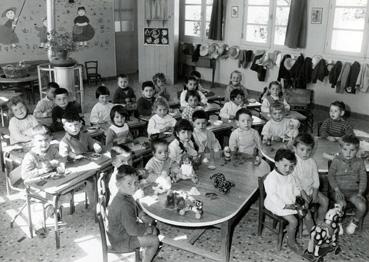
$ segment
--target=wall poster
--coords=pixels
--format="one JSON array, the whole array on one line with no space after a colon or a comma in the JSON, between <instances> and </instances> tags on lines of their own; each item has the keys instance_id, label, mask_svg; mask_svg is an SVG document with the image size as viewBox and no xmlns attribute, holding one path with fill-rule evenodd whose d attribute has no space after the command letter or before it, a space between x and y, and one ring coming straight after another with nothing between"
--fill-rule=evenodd
<instances>
[{"instance_id":1,"label":"wall poster","mask_svg":"<svg viewBox=\"0 0 369 262\"><path fill-rule=\"evenodd\" d=\"M169 45L168 28L144 28L144 44L147 45Z\"/></svg>"}]
</instances>

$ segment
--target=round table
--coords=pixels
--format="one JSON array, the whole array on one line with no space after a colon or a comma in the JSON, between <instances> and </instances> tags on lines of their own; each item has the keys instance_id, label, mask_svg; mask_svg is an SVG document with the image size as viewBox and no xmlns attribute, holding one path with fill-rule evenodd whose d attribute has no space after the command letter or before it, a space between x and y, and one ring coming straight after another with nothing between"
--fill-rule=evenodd
<instances>
[{"instance_id":1,"label":"round table","mask_svg":"<svg viewBox=\"0 0 369 262\"><path fill-rule=\"evenodd\" d=\"M188 212L183 216L179 215L175 209L166 208L166 194L160 195L155 203L149 203L145 200L152 198L152 191L151 187L145 188L145 193L146 197L140 200L141 205L146 214L157 220L172 226L179 226L193 228L193 235L188 237L188 241L171 238L164 236L163 242L170 245L216 260L229 261L230 248L233 222L242 209L250 205L258 189L258 182L257 177L262 176L269 172L271 167L264 161L260 166L254 166L252 161L248 161L239 166L235 166L231 161L224 165L224 160L219 160L216 170L209 170L206 166L202 165L196 172L199 177L199 183L195 185L190 181L180 181L172 185L172 190L179 190L188 191L195 186L200 192L200 196L194 196L194 198L203 202L203 215L201 219L196 219L193 212ZM211 227L219 224L221 228L221 250L220 254L201 249L192 245L204 231L204 227ZM221 194L214 186L210 176L219 172L223 173L228 180L232 181L235 185L228 194ZM205 193L216 193L218 197L212 200L209 198L205 197Z\"/></svg>"},{"instance_id":2,"label":"round table","mask_svg":"<svg viewBox=\"0 0 369 262\"><path fill-rule=\"evenodd\" d=\"M316 162L318 167L318 171L321 173L328 173L328 160L333 159L334 155L340 151L340 146L338 142L332 142L326 139L315 137L315 147L313 151L313 157ZM271 146L267 146L263 143L261 151L264 157L268 159L269 161L274 162L274 157L276 152L279 148L286 147L286 143L278 142L273 141ZM369 161L367 159L365 163L367 171L369 171Z\"/></svg>"},{"instance_id":3,"label":"round table","mask_svg":"<svg viewBox=\"0 0 369 262\"><path fill-rule=\"evenodd\" d=\"M13 86L19 87L18 88L17 92L18 91L22 92L24 90L21 88L27 89L27 85L28 86L29 94L29 101L31 97L32 98L34 102L33 90L34 92L34 82L38 80L38 75L36 74L31 74L27 76L20 78L6 78L5 75L0 75L0 86L10 87Z\"/></svg>"}]
</instances>

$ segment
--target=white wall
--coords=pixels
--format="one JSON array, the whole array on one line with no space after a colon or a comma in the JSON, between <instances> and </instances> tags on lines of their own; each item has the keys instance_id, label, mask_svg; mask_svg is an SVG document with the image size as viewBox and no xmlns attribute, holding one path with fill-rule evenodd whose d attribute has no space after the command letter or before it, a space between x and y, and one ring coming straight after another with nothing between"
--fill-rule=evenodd
<instances>
[{"instance_id":1,"label":"white wall","mask_svg":"<svg viewBox=\"0 0 369 262\"><path fill-rule=\"evenodd\" d=\"M309 5L308 18L308 24L307 47L303 50L295 50L289 49L281 50L283 54L288 53L299 54L301 51L306 56L320 55L327 60L342 61L347 61L352 62L356 60L360 63L364 61L369 62L365 57L356 57L358 58L343 56L337 57L326 54L324 49L326 32L328 20L329 4L329 0L308 0ZM335 93L335 89L331 89L327 77L324 83L318 81L318 84L309 84L308 88L313 89L315 94L314 101L316 104L328 106L333 100L340 100L344 102L350 107L351 111L363 114L368 114L369 110L369 94L365 93L349 94L339 94ZM253 90L260 91L271 81L277 78L279 67L276 66L272 69L268 71L266 81L262 83L258 81L255 72L248 69L238 69L237 61L232 59L227 59L217 61L217 68L215 77L215 81L226 85L229 81L229 77L231 72L236 69L240 70L243 74L243 84L248 88ZM225 36L225 42L229 45L237 45L244 49L251 49L255 50L260 48L248 46L242 44L241 37L243 14L243 0L228 0ZM323 20L322 24L310 24L311 7L323 7ZM230 13L232 6L239 6L240 13L238 18L231 18ZM210 70L197 68L202 74L204 79L211 80L211 74Z\"/></svg>"}]
</instances>

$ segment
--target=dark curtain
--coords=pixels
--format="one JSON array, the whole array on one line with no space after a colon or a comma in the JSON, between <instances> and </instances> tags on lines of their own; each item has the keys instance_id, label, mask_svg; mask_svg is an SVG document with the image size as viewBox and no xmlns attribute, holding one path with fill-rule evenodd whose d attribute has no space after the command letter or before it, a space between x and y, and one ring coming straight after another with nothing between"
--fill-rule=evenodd
<instances>
[{"instance_id":1,"label":"dark curtain","mask_svg":"<svg viewBox=\"0 0 369 262\"><path fill-rule=\"evenodd\" d=\"M306 48L307 28L307 0L292 0L291 3L288 21L285 41L284 45L293 48Z\"/></svg>"},{"instance_id":2,"label":"dark curtain","mask_svg":"<svg viewBox=\"0 0 369 262\"><path fill-rule=\"evenodd\" d=\"M226 9L227 0L213 0L211 19L209 27L209 34L208 38L214 40L223 40L224 34L223 36L224 30L224 25Z\"/></svg>"}]
</instances>

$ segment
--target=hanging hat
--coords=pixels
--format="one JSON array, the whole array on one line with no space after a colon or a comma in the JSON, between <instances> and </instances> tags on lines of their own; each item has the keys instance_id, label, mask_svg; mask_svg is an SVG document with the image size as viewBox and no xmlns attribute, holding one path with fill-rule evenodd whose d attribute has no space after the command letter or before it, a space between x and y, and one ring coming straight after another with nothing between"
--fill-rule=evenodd
<instances>
[{"instance_id":1,"label":"hanging hat","mask_svg":"<svg viewBox=\"0 0 369 262\"><path fill-rule=\"evenodd\" d=\"M16 13L16 8L14 7L12 7L7 9L2 13L1 17L6 17L6 13L11 10L15 13Z\"/></svg>"},{"instance_id":2,"label":"hanging hat","mask_svg":"<svg viewBox=\"0 0 369 262\"><path fill-rule=\"evenodd\" d=\"M276 63L277 57L277 55L281 52L276 50L272 52L266 52L261 63L261 65L269 69L273 67Z\"/></svg>"},{"instance_id":3,"label":"hanging hat","mask_svg":"<svg viewBox=\"0 0 369 262\"><path fill-rule=\"evenodd\" d=\"M217 50L216 50L218 54L218 56L222 56L224 54L226 46L224 43L221 43L217 45Z\"/></svg>"},{"instance_id":4,"label":"hanging hat","mask_svg":"<svg viewBox=\"0 0 369 262\"><path fill-rule=\"evenodd\" d=\"M220 59L221 58L225 59L229 57L229 47L228 45L223 43L222 45L224 50L222 54L220 55Z\"/></svg>"},{"instance_id":5,"label":"hanging hat","mask_svg":"<svg viewBox=\"0 0 369 262\"><path fill-rule=\"evenodd\" d=\"M232 57L234 59L238 59L240 51L239 47L237 46L232 46L231 48L230 46L229 53L230 57Z\"/></svg>"},{"instance_id":6,"label":"hanging hat","mask_svg":"<svg viewBox=\"0 0 369 262\"><path fill-rule=\"evenodd\" d=\"M200 50L200 56L207 56L209 53L209 49L208 45L201 45Z\"/></svg>"},{"instance_id":7,"label":"hanging hat","mask_svg":"<svg viewBox=\"0 0 369 262\"><path fill-rule=\"evenodd\" d=\"M216 43L212 43L209 47L209 54L210 58L215 59L217 59L219 56L217 51L218 49L218 45Z\"/></svg>"},{"instance_id":8,"label":"hanging hat","mask_svg":"<svg viewBox=\"0 0 369 262\"><path fill-rule=\"evenodd\" d=\"M291 58L286 58L283 65L284 65L284 66L287 70L291 70L291 69L293 66L295 62L295 60Z\"/></svg>"}]
</instances>

